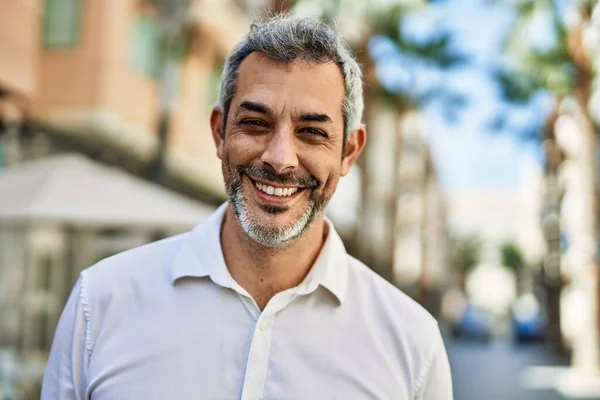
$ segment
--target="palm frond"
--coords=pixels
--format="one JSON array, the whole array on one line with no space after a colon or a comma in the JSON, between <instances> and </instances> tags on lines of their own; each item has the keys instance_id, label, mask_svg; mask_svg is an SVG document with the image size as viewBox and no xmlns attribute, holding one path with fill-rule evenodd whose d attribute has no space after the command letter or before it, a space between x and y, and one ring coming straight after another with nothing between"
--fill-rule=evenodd
<instances>
[{"instance_id":1,"label":"palm frond","mask_svg":"<svg viewBox=\"0 0 600 400\"><path fill-rule=\"evenodd\" d=\"M513 70L499 68L492 71L492 75L495 81L499 83L502 98L509 103L524 104L528 103L539 90L543 88L542 84L538 80L534 74L529 74L519 73Z\"/></svg>"}]
</instances>

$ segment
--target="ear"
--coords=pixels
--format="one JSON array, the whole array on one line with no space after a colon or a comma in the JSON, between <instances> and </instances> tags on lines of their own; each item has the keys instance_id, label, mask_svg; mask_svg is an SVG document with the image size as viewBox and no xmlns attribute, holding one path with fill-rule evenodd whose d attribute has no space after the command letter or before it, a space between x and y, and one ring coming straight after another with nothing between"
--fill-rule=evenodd
<instances>
[{"instance_id":1,"label":"ear","mask_svg":"<svg viewBox=\"0 0 600 400\"><path fill-rule=\"evenodd\" d=\"M210 122L213 139L215 143L218 158L222 160L223 156L223 150L225 135L223 123L223 113L221 109L216 105L212 110L210 118Z\"/></svg>"},{"instance_id":2,"label":"ear","mask_svg":"<svg viewBox=\"0 0 600 400\"><path fill-rule=\"evenodd\" d=\"M361 125L359 128L351 132L350 133L346 145L342 162L341 176L345 176L349 173L350 168L354 163L363 150L365 146L367 138L367 134L365 126Z\"/></svg>"}]
</instances>

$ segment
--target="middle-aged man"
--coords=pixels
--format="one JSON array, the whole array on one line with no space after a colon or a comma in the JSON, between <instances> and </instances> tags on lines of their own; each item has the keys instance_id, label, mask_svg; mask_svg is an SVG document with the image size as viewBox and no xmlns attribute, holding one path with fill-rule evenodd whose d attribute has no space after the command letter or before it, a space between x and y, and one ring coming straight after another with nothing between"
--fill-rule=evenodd
<instances>
[{"instance_id":1,"label":"middle-aged man","mask_svg":"<svg viewBox=\"0 0 600 400\"><path fill-rule=\"evenodd\" d=\"M218 106L213 109L210 122L229 201L193 231L113 256L82 272L61 316L43 383L42 399L148 400L153 399L452 399L451 377L446 353L436 321L420 306L349 255L331 223L324 218L324 210L341 177L346 175L365 145L366 133L360 121L363 108L361 70L336 31L317 20L278 16L257 23L228 58L222 75Z\"/></svg>"}]
</instances>

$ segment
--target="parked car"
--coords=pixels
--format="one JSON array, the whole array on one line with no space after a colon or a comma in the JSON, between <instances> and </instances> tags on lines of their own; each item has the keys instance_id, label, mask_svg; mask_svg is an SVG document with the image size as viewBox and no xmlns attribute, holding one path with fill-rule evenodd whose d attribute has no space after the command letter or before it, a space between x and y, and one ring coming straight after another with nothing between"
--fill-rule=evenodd
<instances>
[{"instance_id":1,"label":"parked car","mask_svg":"<svg viewBox=\"0 0 600 400\"><path fill-rule=\"evenodd\" d=\"M520 296L512 307L512 328L514 340L518 343L540 342L544 340L546 320L539 303L533 294L530 293Z\"/></svg>"},{"instance_id":2,"label":"parked car","mask_svg":"<svg viewBox=\"0 0 600 400\"><path fill-rule=\"evenodd\" d=\"M484 342L489 342L492 337L492 318L489 313L470 304L468 304L460 318L452 327L452 333L454 338L476 340Z\"/></svg>"}]
</instances>

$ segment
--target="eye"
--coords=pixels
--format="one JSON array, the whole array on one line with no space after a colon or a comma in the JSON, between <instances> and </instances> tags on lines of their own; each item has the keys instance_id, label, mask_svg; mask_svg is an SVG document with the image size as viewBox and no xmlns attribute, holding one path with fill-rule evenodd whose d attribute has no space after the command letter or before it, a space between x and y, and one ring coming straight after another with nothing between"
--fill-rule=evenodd
<instances>
[{"instance_id":1,"label":"eye","mask_svg":"<svg viewBox=\"0 0 600 400\"><path fill-rule=\"evenodd\" d=\"M267 127L267 124L263 121L259 119L245 119L241 121L242 126L243 125L257 127Z\"/></svg>"},{"instance_id":2,"label":"eye","mask_svg":"<svg viewBox=\"0 0 600 400\"><path fill-rule=\"evenodd\" d=\"M308 134L322 137L326 138L329 136L323 131L318 129L312 128L304 128L300 130L300 133L306 133Z\"/></svg>"}]
</instances>

